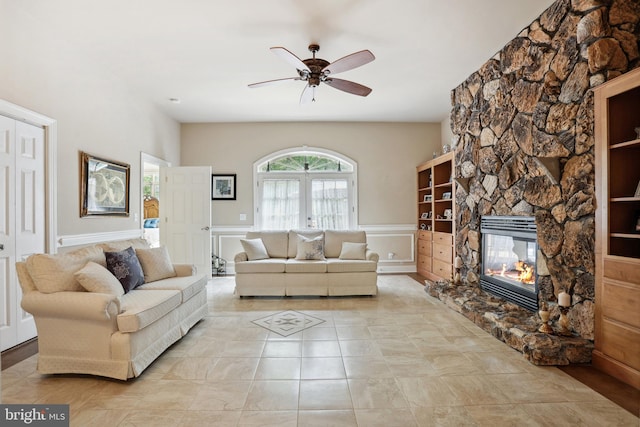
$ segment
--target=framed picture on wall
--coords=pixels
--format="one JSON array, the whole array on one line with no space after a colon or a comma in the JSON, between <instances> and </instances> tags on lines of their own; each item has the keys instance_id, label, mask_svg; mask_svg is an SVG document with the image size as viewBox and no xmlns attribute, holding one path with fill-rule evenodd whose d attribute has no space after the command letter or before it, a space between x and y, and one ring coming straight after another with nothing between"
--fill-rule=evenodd
<instances>
[{"instance_id":1,"label":"framed picture on wall","mask_svg":"<svg viewBox=\"0 0 640 427\"><path fill-rule=\"evenodd\" d=\"M80 152L81 171L80 212L81 217L102 215L103 216L129 216L129 208L130 165L93 156L84 152Z\"/></svg>"},{"instance_id":2,"label":"framed picture on wall","mask_svg":"<svg viewBox=\"0 0 640 427\"><path fill-rule=\"evenodd\" d=\"M236 200L236 174L212 174L212 191L211 200Z\"/></svg>"}]
</instances>

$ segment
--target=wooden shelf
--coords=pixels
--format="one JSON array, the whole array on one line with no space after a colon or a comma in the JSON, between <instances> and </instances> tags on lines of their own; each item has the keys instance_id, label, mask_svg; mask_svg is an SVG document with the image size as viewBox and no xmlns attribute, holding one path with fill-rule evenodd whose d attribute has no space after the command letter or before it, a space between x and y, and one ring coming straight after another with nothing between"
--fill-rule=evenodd
<instances>
[{"instance_id":1,"label":"wooden shelf","mask_svg":"<svg viewBox=\"0 0 640 427\"><path fill-rule=\"evenodd\" d=\"M640 232L634 232L640 213L640 197L635 196L640 178L640 140L634 130L640 126L638 110L640 103L640 69L636 69L594 88L595 158L595 177L596 199L600 201L596 210L595 245L595 335L592 362L599 369L635 387L640 389L640 353L636 350L640 338Z\"/></svg>"},{"instance_id":2,"label":"wooden shelf","mask_svg":"<svg viewBox=\"0 0 640 427\"><path fill-rule=\"evenodd\" d=\"M614 144L609 147L609 149L613 150L614 149L625 148L637 146L640 146L640 139L636 139L634 140L620 143Z\"/></svg>"},{"instance_id":3,"label":"wooden shelf","mask_svg":"<svg viewBox=\"0 0 640 427\"><path fill-rule=\"evenodd\" d=\"M610 233L609 235L610 237L619 238L636 239L640 239L640 234L624 233Z\"/></svg>"},{"instance_id":4,"label":"wooden shelf","mask_svg":"<svg viewBox=\"0 0 640 427\"><path fill-rule=\"evenodd\" d=\"M437 215L443 216L445 210L451 210L455 219L455 202L454 204L455 190L451 177L454 167L454 153L450 152L435 159L425 162L417 167L418 183L418 223L417 266L417 272L431 280L443 279L448 280L452 279L454 255L446 259L434 257L436 247L440 250L444 247L449 248L444 253L453 255L454 249L453 245L454 239L455 221L451 219L437 219ZM450 193L451 197L446 199L442 198L444 193ZM429 212L430 218L424 219L420 216ZM424 196L431 196L430 201L424 201ZM429 230L422 230L420 226L429 227Z\"/></svg>"},{"instance_id":5,"label":"wooden shelf","mask_svg":"<svg viewBox=\"0 0 640 427\"><path fill-rule=\"evenodd\" d=\"M609 198L610 202L640 202L640 197L636 197L634 196L632 197L619 197Z\"/></svg>"}]
</instances>

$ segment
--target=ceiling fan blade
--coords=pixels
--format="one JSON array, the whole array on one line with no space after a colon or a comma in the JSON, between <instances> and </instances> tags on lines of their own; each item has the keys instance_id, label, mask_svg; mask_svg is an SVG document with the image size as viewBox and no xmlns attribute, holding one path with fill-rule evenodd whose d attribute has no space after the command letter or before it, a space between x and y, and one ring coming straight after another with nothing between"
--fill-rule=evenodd
<instances>
[{"instance_id":1,"label":"ceiling fan blade","mask_svg":"<svg viewBox=\"0 0 640 427\"><path fill-rule=\"evenodd\" d=\"M273 47L269 49L275 54L299 70L305 70L310 72L311 70L306 66L302 60L285 48L281 47Z\"/></svg>"},{"instance_id":2,"label":"ceiling fan blade","mask_svg":"<svg viewBox=\"0 0 640 427\"><path fill-rule=\"evenodd\" d=\"M271 80L249 84L248 87L252 88L256 88L270 85L283 83L288 81L297 80L301 80L301 78L299 77L289 77L291 78L287 78Z\"/></svg>"},{"instance_id":3,"label":"ceiling fan blade","mask_svg":"<svg viewBox=\"0 0 640 427\"><path fill-rule=\"evenodd\" d=\"M366 64L374 60L375 56L368 50L364 50L346 56L339 59L326 66L322 71L326 74L334 74L350 70Z\"/></svg>"},{"instance_id":4,"label":"ceiling fan blade","mask_svg":"<svg viewBox=\"0 0 640 427\"><path fill-rule=\"evenodd\" d=\"M332 78L328 78L323 82L334 88L341 90L345 92L361 96L366 96L371 93L372 89L360 84L354 82L341 79Z\"/></svg>"},{"instance_id":5,"label":"ceiling fan blade","mask_svg":"<svg viewBox=\"0 0 640 427\"><path fill-rule=\"evenodd\" d=\"M314 101L315 101L315 87L311 86L312 85L307 84L303 90L303 91L300 98L300 103L301 105L306 104L308 104Z\"/></svg>"}]
</instances>

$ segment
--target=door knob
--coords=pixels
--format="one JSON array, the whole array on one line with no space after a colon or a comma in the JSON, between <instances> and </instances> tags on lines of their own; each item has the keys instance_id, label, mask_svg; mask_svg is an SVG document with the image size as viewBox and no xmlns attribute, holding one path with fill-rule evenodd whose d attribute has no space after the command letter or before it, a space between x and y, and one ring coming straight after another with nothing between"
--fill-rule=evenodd
<instances>
[{"instance_id":1,"label":"door knob","mask_svg":"<svg viewBox=\"0 0 640 427\"><path fill-rule=\"evenodd\" d=\"M0 244L0 251L3 250L4 250L4 244Z\"/></svg>"},{"instance_id":2,"label":"door knob","mask_svg":"<svg viewBox=\"0 0 640 427\"><path fill-rule=\"evenodd\" d=\"M204 227L200 229L204 231L209 231L210 229L210 227L208 226Z\"/></svg>"}]
</instances>

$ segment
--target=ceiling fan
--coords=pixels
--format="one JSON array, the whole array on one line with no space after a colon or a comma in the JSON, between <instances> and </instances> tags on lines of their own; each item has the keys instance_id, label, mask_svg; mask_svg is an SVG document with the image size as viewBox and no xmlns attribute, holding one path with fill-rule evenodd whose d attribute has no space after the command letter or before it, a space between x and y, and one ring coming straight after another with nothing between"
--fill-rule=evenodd
<instances>
[{"instance_id":1,"label":"ceiling fan","mask_svg":"<svg viewBox=\"0 0 640 427\"><path fill-rule=\"evenodd\" d=\"M321 47L317 44L311 44L308 48L313 54L312 58L302 60L288 50L282 47L271 47L271 51L296 68L299 76L255 83L247 85L251 88L261 87L293 80L299 80L307 82L300 98L300 104L306 104L315 100L315 90L321 82L339 90L364 97L370 93L372 89L358 83L332 77L332 75L350 70L366 64L374 60L375 56L368 50L359 51L341 58L331 63L321 58L316 58L316 53Z\"/></svg>"}]
</instances>

